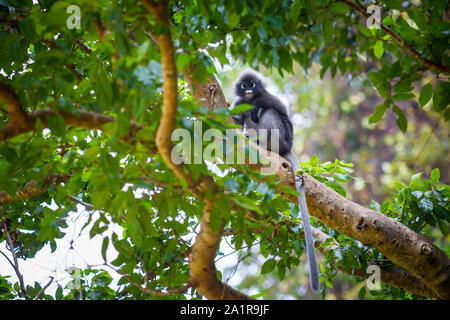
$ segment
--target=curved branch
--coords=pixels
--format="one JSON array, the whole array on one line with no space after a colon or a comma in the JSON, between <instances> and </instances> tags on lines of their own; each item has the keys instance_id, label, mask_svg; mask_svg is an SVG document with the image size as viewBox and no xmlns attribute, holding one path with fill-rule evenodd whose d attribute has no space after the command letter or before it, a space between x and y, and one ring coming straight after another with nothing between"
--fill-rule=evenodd
<instances>
[{"instance_id":1,"label":"curved branch","mask_svg":"<svg viewBox=\"0 0 450 320\"><path fill-rule=\"evenodd\" d=\"M157 42L161 52L163 75L163 100L164 106L161 120L156 139L156 145L162 157L168 166L180 180L186 181L189 188L193 189L194 191L199 190L190 176L185 173L182 166L177 165L172 161L171 154L172 149L171 142L171 135L174 129L177 105L178 101L177 92L177 73L174 55L174 50L171 38L169 20L167 14L167 4L148 0L143 2L152 14L154 14L156 22L165 30L157 36ZM196 287L199 294L203 295L209 299L251 299L248 296L240 292L221 282L217 279L214 261L216 254L217 248L220 242L222 232L216 233L210 227L210 217L212 205L212 201L206 201L201 221L201 230L197 237L191 252L189 266L192 286ZM205 180L200 184L209 184L210 180Z\"/></svg>"},{"instance_id":2,"label":"curved branch","mask_svg":"<svg viewBox=\"0 0 450 320\"><path fill-rule=\"evenodd\" d=\"M151 0L147 0L143 3L154 16L157 23L162 27L163 31L157 36L157 40L161 54L163 78L163 108L162 117L157 132L156 141L156 145L162 157L168 166L180 180L184 180L191 189L195 184L190 175L185 173L183 166L177 165L172 161L171 154L172 149L171 140L171 136L174 129L178 102L177 89L177 72L173 46L171 36L166 2L155 2Z\"/></svg>"},{"instance_id":3,"label":"curved branch","mask_svg":"<svg viewBox=\"0 0 450 320\"><path fill-rule=\"evenodd\" d=\"M198 293L210 299L217 300L248 300L252 298L234 289L217 279L214 259L216 255L216 252L222 236L222 227L219 233L212 230L210 226L210 222L211 210L213 205L213 201L206 201L201 221L201 229L192 248L189 264L191 280L192 285L197 288Z\"/></svg>"}]
</instances>

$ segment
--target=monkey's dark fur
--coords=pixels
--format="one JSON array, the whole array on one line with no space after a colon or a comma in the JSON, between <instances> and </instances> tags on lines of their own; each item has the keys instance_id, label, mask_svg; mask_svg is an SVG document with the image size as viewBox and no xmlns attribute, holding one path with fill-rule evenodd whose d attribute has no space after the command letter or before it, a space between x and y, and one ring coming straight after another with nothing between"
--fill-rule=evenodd
<instances>
[{"instance_id":1,"label":"monkey's dark fur","mask_svg":"<svg viewBox=\"0 0 450 320\"><path fill-rule=\"evenodd\" d=\"M254 75L249 72L241 76L235 87L235 94L239 97L234 106L246 103L255 107L232 118L236 123L246 127L248 129L268 129L270 134L270 129L279 129L279 154L283 156L290 152L293 146L293 127L288 114L287 109L277 97L269 93L264 87L261 81ZM264 117L265 121L260 121L260 117ZM251 92L251 94L246 94L246 92ZM270 137L266 141L270 141Z\"/></svg>"},{"instance_id":2,"label":"monkey's dark fur","mask_svg":"<svg viewBox=\"0 0 450 320\"><path fill-rule=\"evenodd\" d=\"M244 73L238 80L235 85L235 93L239 99L233 104L236 106L246 103L252 105L252 109L243 112L233 117L234 122L242 126L246 129L254 129L258 132L259 129L266 129L270 132L271 129L279 129L279 148L278 153L290 162L295 174L300 168L299 161L292 152L294 138L293 133L293 126L288 114L287 108L278 98L267 91L259 78L255 75L251 73ZM296 188L299 193L298 202L302 216L307 253L309 263L310 285L312 291L319 292L319 272L314 249L314 242L312 235L309 218L309 213L307 208L305 194L301 177L296 176ZM271 149L269 142L265 147L269 150L276 151ZM270 136L268 136L266 141L270 141Z\"/></svg>"}]
</instances>

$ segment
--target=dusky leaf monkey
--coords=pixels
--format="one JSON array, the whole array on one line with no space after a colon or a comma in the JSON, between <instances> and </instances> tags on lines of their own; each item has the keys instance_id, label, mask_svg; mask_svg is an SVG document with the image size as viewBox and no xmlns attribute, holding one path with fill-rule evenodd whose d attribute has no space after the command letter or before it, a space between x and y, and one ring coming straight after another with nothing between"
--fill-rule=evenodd
<instances>
[{"instance_id":1,"label":"dusky leaf monkey","mask_svg":"<svg viewBox=\"0 0 450 320\"><path fill-rule=\"evenodd\" d=\"M292 151L294 139L293 130L293 126L289 116L287 107L282 103L280 99L268 92L265 88L261 80L253 73L244 73L238 80L235 85L235 93L238 98L234 104L236 106L243 104L248 104L253 106L253 108L233 116L234 122L242 126L245 130L254 129L258 136L261 129L265 129L267 134L264 138L263 145L269 150L277 152L280 156L284 157L292 166L295 176L296 189L299 193L298 202L302 217L306 244L306 248L309 264L310 286L313 292L319 292L319 271L315 253L313 240L303 184L301 177L295 173L300 169L299 161ZM270 143L271 139L270 132L271 129L278 130L278 148L272 148Z\"/></svg>"}]
</instances>

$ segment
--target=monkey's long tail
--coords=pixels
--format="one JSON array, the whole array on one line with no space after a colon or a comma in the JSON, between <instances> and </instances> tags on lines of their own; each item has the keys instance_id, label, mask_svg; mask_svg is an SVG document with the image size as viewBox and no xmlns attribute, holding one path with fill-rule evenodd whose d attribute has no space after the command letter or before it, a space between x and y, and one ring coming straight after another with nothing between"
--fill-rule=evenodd
<instances>
[{"instance_id":1,"label":"monkey's long tail","mask_svg":"<svg viewBox=\"0 0 450 320\"><path fill-rule=\"evenodd\" d=\"M319 275L319 270L316 258L314 246L314 240L313 240L308 211L303 183L299 178L296 173L300 168L299 162L294 154L291 153L285 156L293 168L296 179L296 189L300 194L298 198L298 202L302 216L304 233L305 237L307 254L309 265L310 286L312 291L316 293L320 290Z\"/></svg>"}]
</instances>

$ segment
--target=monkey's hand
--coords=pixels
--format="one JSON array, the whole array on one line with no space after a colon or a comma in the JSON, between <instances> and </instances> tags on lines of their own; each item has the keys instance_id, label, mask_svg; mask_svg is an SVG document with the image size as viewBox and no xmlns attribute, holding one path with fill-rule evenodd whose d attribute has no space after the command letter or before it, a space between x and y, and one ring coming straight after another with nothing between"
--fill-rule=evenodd
<instances>
[{"instance_id":1,"label":"monkey's hand","mask_svg":"<svg viewBox=\"0 0 450 320\"><path fill-rule=\"evenodd\" d=\"M260 112L259 108L255 107L251 110L250 116L253 122L258 123L259 123L259 110Z\"/></svg>"},{"instance_id":2,"label":"monkey's hand","mask_svg":"<svg viewBox=\"0 0 450 320\"><path fill-rule=\"evenodd\" d=\"M255 109L266 109L272 107L272 104L266 99L262 97L263 98L258 98L253 101L252 105L253 105Z\"/></svg>"},{"instance_id":3,"label":"monkey's hand","mask_svg":"<svg viewBox=\"0 0 450 320\"><path fill-rule=\"evenodd\" d=\"M242 114L235 114L231 116L233 117L232 118L234 122L234 123L238 124L242 126L243 124L243 119Z\"/></svg>"}]
</instances>

